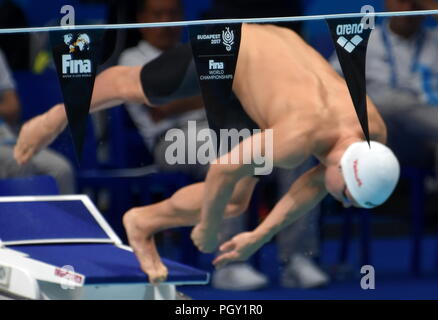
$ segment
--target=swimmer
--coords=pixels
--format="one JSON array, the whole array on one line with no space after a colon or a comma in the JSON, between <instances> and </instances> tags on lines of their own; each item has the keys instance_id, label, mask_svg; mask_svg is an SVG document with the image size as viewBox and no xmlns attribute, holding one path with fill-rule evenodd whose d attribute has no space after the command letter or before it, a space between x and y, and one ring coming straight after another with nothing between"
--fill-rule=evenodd
<instances>
[{"instance_id":1,"label":"swimmer","mask_svg":"<svg viewBox=\"0 0 438 320\"><path fill-rule=\"evenodd\" d=\"M346 83L332 68L322 56L291 30L276 26L243 24L241 46L233 86L233 91L248 119L263 130L244 140L237 148L256 139L263 142L266 129L273 129L273 163L276 167L293 169L310 157L315 157L321 162L298 179L261 224L252 231L239 234L219 248L221 253L213 262L217 268L233 261L245 261L278 232L304 215L329 193L346 206L372 208L385 202L392 193L398 181L400 168L396 157L386 146L386 126L371 100L367 98L371 149L365 141ZM167 271L160 259L154 243L154 234L168 228L195 225L191 237L201 252L213 252L218 247L218 229L223 218L236 216L245 211L258 180L254 175L255 161L250 164L211 164L206 181L182 188L166 201L130 210L124 216L124 223L131 246L152 283L159 283L166 279ZM92 113L127 101L156 105L176 99L200 94L196 73L189 46L181 46L164 54L145 66L131 67L112 67L97 76L91 106ZM67 123L64 106L60 104L23 125L15 150L16 161L23 164L54 139L65 127ZM209 123L219 129L227 123Z\"/></svg>"}]
</instances>

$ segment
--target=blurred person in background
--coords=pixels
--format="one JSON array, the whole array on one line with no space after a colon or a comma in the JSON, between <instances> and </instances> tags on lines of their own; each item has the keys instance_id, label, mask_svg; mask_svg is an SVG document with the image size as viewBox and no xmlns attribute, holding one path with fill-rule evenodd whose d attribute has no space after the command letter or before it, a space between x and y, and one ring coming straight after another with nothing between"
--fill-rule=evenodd
<instances>
[{"instance_id":1,"label":"blurred person in background","mask_svg":"<svg viewBox=\"0 0 438 320\"><path fill-rule=\"evenodd\" d=\"M435 145L438 141L438 63L438 27L425 27L425 16L401 16L387 19L373 30L370 37L367 55L367 65L366 72L367 92L378 108L388 127L388 145L391 146L402 162L421 166L428 165L425 160L433 149L437 150ZM431 10L438 9L438 2L434 0L385 0L387 11ZM340 65L335 55L332 59L332 63L337 71L341 72ZM416 145L416 152L411 151L411 145Z\"/></svg>"},{"instance_id":2,"label":"blurred person in background","mask_svg":"<svg viewBox=\"0 0 438 320\"><path fill-rule=\"evenodd\" d=\"M26 70L30 69L30 43L32 34L28 33L24 33L20 34L5 34L0 37L0 46L8 62L9 67L14 70ZM0 0L0 28L22 28L29 27L26 16L22 9L12 0Z\"/></svg>"},{"instance_id":3,"label":"blurred person in background","mask_svg":"<svg viewBox=\"0 0 438 320\"><path fill-rule=\"evenodd\" d=\"M18 165L14 158L13 151L16 140L15 132L18 132L20 117L20 103L15 90L15 84L3 54L0 50L0 178L4 178L23 177L37 175L49 175L55 178L61 194L75 194L75 189L74 174L73 169L69 162L62 156L48 149L44 149L39 153L28 163L22 166Z\"/></svg>"},{"instance_id":4,"label":"blurred person in background","mask_svg":"<svg viewBox=\"0 0 438 320\"><path fill-rule=\"evenodd\" d=\"M166 148L172 143L164 139L167 131L173 128L178 128L186 132L188 120L197 121L198 130L208 127L201 97L194 97L176 101L159 108L153 108L139 104L127 104L126 108L149 150L154 156L154 161L162 171L181 171L189 174L196 179L203 179L209 167L200 165L170 165L166 162L165 155ZM132 66L142 65L155 59L165 51L170 49L180 43L182 32L181 28L147 28L139 30L141 34L141 39L135 47L129 48L122 52L119 59L119 65ZM182 4L180 0L138 0L137 5L137 22L145 23L150 22L165 22L182 20L183 16Z\"/></svg>"}]
</instances>

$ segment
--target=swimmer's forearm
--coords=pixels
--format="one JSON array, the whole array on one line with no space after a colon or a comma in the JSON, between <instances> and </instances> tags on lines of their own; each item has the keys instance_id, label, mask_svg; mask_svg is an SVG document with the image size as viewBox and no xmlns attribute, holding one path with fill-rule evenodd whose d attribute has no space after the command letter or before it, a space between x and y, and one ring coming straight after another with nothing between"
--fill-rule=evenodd
<instances>
[{"instance_id":1,"label":"swimmer's forearm","mask_svg":"<svg viewBox=\"0 0 438 320\"><path fill-rule=\"evenodd\" d=\"M260 241L269 242L277 233L297 220L316 206L327 194L327 192L321 178L323 171L319 166L310 170L294 183L289 191L277 204L268 216L254 231L255 234Z\"/></svg>"},{"instance_id":2,"label":"swimmer's forearm","mask_svg":"<svg viewBox=\"0 0 438 320\"><path fill-rule=\"evenodd\" d=\"M287 204L284 206L288 209L283 210L279 207L277 211L272 211L269 215L254 231L254 232L258 239L259 239L265 243L269 242L275 235L297 220L303 216L316 206L326 195L326 192L322 192L314 196L312 200L304 205L298 206L300 205L293 204L288 208Z\"/></svg>"},{"instance_id":3,"label":"swimmer's forearm","mask_svg":"<svg viewBox=\"0 0 438 320\"><path fill-rule=\"evenodd\" d=\"M46 129L50 132L52 132L58 134L64 130L67 124L67 118L65 109L64 104L57 104L47 112L43 115L45 120L44 123Z\"/></svg>"},{"instance_id":4,"label":"swimmer's forearm","mask_svg":"<svg viewBox=\"0 0 438 320\"><path fill-rule=\"evenodd\" d=\"M43 115L45 121L44 122L45 129L54 134L58 134L62 132L65 128L67 124L67 117L65 107L65 105L61 103L56 105ZM98 108L93 108L95 109L90 109L90 113L91 112L99 110ZM107 104L106 107L110 107L113 104ZM119 105L114 102L114 107L115 105ZM100 105L100 106L102 110L102 105Z\"/></svg>"},{"instance_id":5,"label":"swimmer's forearm","mask_svg":"<svg viewBox=\"0 0 438 320\"><path fill-rule=\"evenodd\" d=\"M200 223L202 224L210 230L218 230L223 218L224 212L227 205L231 198L234 188L234 186L237 181L235 177L231 174L222 172L220 169L210 169L205 182L205 194L203 207L201 213L201 219Z\"/></svg>"},{"instance_id":6,"label":"swimmer's forearm","mask_svg":"<svg viewBox=\"0 0 438 320\"><path fill-rule=\"evenodd\" d=\"M122 67L118 66L106 70L97 76L95 82L93 94L90 107L90 113L117 106L125 102L148 102L142 91L139 73L141 68L137 67ZM67 123L67 118L64 103L56 105L46 113L46 125L54 132L59 132L63 130Z\"/></svg>"}]
</instances>

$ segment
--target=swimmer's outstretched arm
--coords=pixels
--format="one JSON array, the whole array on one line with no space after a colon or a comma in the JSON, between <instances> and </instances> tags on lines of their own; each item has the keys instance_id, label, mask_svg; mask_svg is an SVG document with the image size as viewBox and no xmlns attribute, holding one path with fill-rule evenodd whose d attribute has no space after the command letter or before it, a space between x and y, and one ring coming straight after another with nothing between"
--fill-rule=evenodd
<instances>
[{"instance_id":1,"label":"swimmer's outstretched arm","mask_svg":"<svg viewBox=\"0 0 438 320\"><path fill-rule=\"evenodd\" d=\"M221 254L212 262L218 268L234 261L245 261L262 246L271 240L274 235L307 213L321 201L327 194L324 182L324 178L325 166L319 165L308 171L293 184L290 189L277 204L268 216L256 229L251 232L245 232L237 235L220 247Z\"/></svg>"},{"instance_id":2,"label":"swimmer's outstretched arm","mask_svg":"<svg viewBox=\"0 0 438 320\"><path fill-rule=\"evenodd\" d=\"M148 99L144 95L140 81L140 72L143 67L128 67L117 66L108 69L100 74L96 79L90 109L90 113L119 105L124 102L133 102L148 103ZM23 125L14 150L14 154L15 158L19 164L23 164L30 160L38 151L44 148L52 142L65 128L67 124L67 118L64 104L58 104L45 113L38 116L32 119Z\"/></svg>"},{"instance_id":3,"label":"swimmer's outstretched arm","mask_svg":"<svg viewBox=\"0 0 438 320\"><path fill-rule=\"evenodd\" d=\"M255 175L258 162L254 155L264 155L265 165L268 161L274 166L293 168L301 164L304 160L308 158L311 147L310 133L311 129L304 124L291 129L289 124L290 119L284 119L286 120L271 129L272 139L266 139L268 132L264 131L244 140L229 153L219 158L219 164L215 164L211 165L205 183L205 192L204 201L201 212L200 223L192 230L192 240L201 252L212 252L217 249L218 241L217 234L222 221L225 208L229 201L235 185L242 177ZM235 164L231 161L232 157L237 152L237 156L241 155L239 164ZM250 161L243 161L249 157Z\"/></svg>"},{"instance_id":4,"label":"swimmer's outstretched arm","mask_svg":"<svg viewBox=\"0 0 438 320\"><path fill-rule=\"evenodd\" d=\"M200 94L200 88L198 84L196 70L191 51L190 44L185 44L168 51L144 66L134 67L118 66L110 68L101 73L96 79L90 109L90 113L119 105L124 102L131 102L145 104L150 106L167 104L182 99L195 96ZM19 164L23 164L30 160L33 155L51 143L56 137L67 126L67 119L64 105L60 104L55 106L46 113L35 118L24 125L20 133L14 152L15 158Z\"/></svg>"}]
</instances>

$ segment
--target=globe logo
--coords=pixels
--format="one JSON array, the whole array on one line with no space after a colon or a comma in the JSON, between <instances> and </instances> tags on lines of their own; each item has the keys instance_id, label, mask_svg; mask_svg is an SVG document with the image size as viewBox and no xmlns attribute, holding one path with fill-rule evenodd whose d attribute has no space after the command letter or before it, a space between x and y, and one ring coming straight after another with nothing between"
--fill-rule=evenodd
<instances>
[{"instance_id":1,"label":"globe logo","mask_svg":"<svg viewBox=\"0 0 438 320\"><path fill-rule=\"evenodd\" d=\"M79 34L75 41L75 39L72 33L64 35L64 42L69 48L69 53L74 53L78 51L79 50L80 52L87 51L90 49L90 45L91 41L89 36L87 34L83 33L84 34Z\"/></svg>"}]
</instances>

